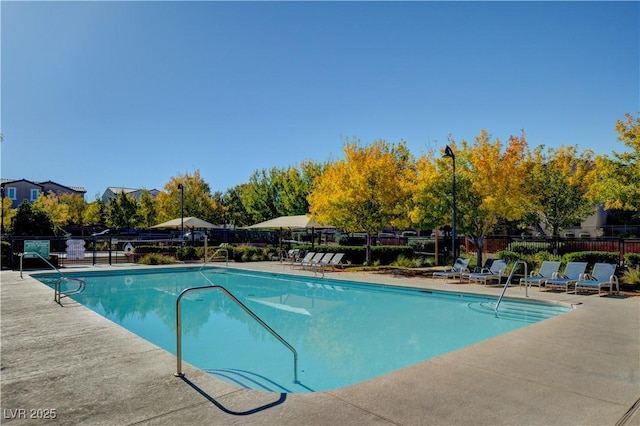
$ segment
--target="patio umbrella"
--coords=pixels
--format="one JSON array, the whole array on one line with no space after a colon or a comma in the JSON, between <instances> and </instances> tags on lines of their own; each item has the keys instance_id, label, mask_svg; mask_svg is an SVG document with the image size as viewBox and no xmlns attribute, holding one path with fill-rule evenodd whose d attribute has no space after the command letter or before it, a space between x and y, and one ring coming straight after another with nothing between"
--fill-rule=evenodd
<instances>
[{"instance_id":1,"label":"patio umbrella","mask_svg":"<svg viewBox=\"0 0 640 426\"><path fill-rule=\"evenodd\" d=\"M185 217L183 218L178 218L165 222L153 226L150 228L167 228L180 229L182 225L182 222L184 222L184 227L192 228L213 229L218 228L222 228L222 226L212 224L201 219L194 217Z\"/></svg>"},{"instance_id":2,"label":"patio umbrella","mask_svg":"<svg viewBox=\"0 0 640 426\"><path fill-rule=\"evenodd\" d=\"M299 229L312 229L312 248L314 245L314 237L315 229L320 229L335 228L330 225L325 225L313 220L307 215L294 215L292 216L282 216L246 227L249 229L256 229L260 228L267 229L269 228L274 229L280 229L280 248L282 252L282 228Z\"/></svg>"},{"instance_id":3,"label":"patio umbrella","mask_svg":"<svg viewBox=\"0 0 640 426\"><path fill-rule=\"evenodd\" d=\"M283 216L272 219L246 227L250 229L261 228L281 228L304 229L327 228L333 228L333 226L327 226L319 223L313 220L307 215L296 215L292 216Z\"/></svg>"}]
</instances>

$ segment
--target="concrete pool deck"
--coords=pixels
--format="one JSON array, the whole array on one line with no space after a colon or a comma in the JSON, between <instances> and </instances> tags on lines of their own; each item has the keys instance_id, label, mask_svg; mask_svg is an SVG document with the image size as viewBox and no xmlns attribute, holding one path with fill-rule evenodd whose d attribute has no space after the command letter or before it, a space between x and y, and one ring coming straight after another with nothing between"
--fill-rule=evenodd
<instances>
[{"instance_id":1,"label":"concrete pool deck","mask_svg":"<svg viewBox=\"0 0 640 426\"><path fill-rule=\"evenodd\" d=\"M17 271L0 272L0 330L1 334L0 387L2 423L19 425L44 423L114 425L143 424L198 425L202 424L311 425L427 425L431 424L464 425L640 425L637 407L640 396L640 297L603 297L538 291L536 287L529 289L529 298L577 305L571 312L353 386L327 392L282 395L241 389L184 364L185 378L174 377L176 357L67 298L63 308L53 302L53 291L25 273L23 280ZM368 273L339 272L326 274L332 278L495 295L502 289L472 284L448 284L443 281ZM244 269L314 275L313 273L285 268L276 261L229 265ZM507 297L524 297L524 289L515 286L507 290ZM122 270L125 266L80 268L84 270Z\"/></svg>"}]
</instances>

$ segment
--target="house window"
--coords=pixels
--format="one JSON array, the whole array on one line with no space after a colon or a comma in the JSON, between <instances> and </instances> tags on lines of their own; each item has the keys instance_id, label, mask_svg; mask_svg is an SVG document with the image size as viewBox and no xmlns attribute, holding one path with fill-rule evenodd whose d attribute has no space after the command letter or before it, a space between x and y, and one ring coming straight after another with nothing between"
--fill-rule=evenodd
<instances>
[{"instance_id":1,"label":"house window","mask_svg":"<svg viewBox=\"0 0 640 426\"><path fill-rule=\"evenodd\" d=\"M30 192L31 196L30 197L30 201L35 201L38 199L39 195L39 190L37 189L31 189Z\"/></svg>"},{"instance_id":2,"label":"house window","mask_svg":"<svg viewBox=\"0 0 640 426\"><path fill-rule=\"evenodd\" d=\"M16 188L14 187L8 187L7 190L7 197L12 200L16 200Z\"/></svg>"}]
</instances>

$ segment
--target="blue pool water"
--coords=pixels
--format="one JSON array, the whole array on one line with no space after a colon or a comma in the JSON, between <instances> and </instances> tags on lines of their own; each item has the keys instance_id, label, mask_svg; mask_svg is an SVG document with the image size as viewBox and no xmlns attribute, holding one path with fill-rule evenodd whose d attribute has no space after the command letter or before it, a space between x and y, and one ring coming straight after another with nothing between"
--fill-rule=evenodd
<instances>
[{"instance_id":1,"label":"blue pool water","mask_svg":"<svg viewBox=\"0 0 640 426\"><path fill-rule=\"evenodd\" d=\"M294 383L293 353L219 290L196 291L187 293L181 301L182 353L185 361L222 379L243 387L275 392L306 392L327 390L357 383L525 326L568 311L567 307L545 304L503 300L498 317L494 313L496 299L453 293L361 284L344 281L211 267L199 272L199 268L163 268L131 271L71 273L65 274L86 280L86 289L72 298L114 322L172 353L176 353L176 300L181 291L187 288L214 284L223 286L256 314L298 351L298 382ZM51 274L39 274L36 278L52 287L58 277ZM76 287L75 281L68 281L70 287Z\"/></svg>"}]
</instances>

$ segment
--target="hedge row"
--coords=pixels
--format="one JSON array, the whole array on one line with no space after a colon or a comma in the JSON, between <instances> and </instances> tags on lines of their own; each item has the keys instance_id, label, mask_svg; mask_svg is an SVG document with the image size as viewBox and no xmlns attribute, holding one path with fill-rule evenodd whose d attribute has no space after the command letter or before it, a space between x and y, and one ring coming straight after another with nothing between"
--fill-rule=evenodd
<instances>
[{"instance_id":1,"label":"hedge row","mask_svg":"<svg viewBox=\"0 0 640 426\"><path fill-rule=\"evenodd\" d=\"M586 262L590 265L597 263L604 263L619 264L619 254L613 252L591 251L566 253L562 256L554 256L547 252L537 252L533 254L524 254L512 251L501 251L497 253L497 258L508 260L514 264L517 260L527 262L528 271L538 270L545 260L552 261L561 261L564 266L569 262ZM640 255L637 259L640 260Z\"/></svg>"}]
</instances>

